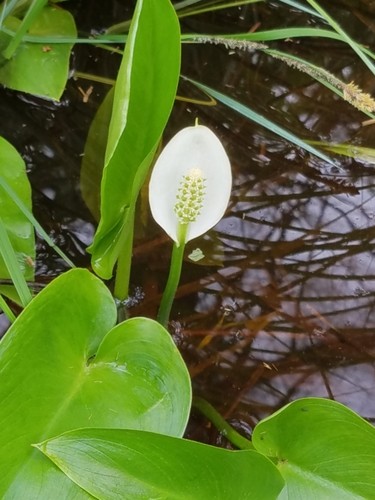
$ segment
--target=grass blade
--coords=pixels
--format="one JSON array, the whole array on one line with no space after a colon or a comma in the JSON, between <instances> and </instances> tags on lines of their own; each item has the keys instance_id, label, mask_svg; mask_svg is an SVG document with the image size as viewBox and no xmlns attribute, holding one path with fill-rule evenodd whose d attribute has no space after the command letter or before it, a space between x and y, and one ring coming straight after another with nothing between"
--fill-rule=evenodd
<instances>
[{"instance_id":1,"label":"grass blade","mask_svg":"<svg viewBox=\"0 0 375 500\"><path fill-rule=\"evenodd\" d=\"M337 166L337 164L330 158L323 153L308 144L304 141L282 127L273 122L244 105L233 99L205 85L186 77L183 78L192 83L212 97L242 115L254 122L262 126L286 140L292 143L308 152L333 166Z\"/></svg>"},{"instance_id":2,"label":"grass blade","mask_svg":"<svg viewBox=\"0 0 375 500\"><path fill-rule=\"evenodd\" d=\"M264 52L284 62L295 69L297 69L307 74L338 95L344 100L364 113L374 120L375 102L370 95L365 93L358 87L352 83L348 84L342 81L326 70L294 55L290 55L280 51L269 49L265 49Z\"/></svg>"},{"instance_id":3,"label":"grass blade","mask_svg":"<svg viewBox=\"0 0 375 500\"><path fill-rule=\"evenodd\" d=\"M293 27L291 28L287 28L259 31L246 33L220 34L216 35L204 34L186 34L182 35L182 41L192 41L199 44L199 37L205 37L225 39L241 40L245 41L262 42L303 37L320 37L338 40L342 41L342 37L334 31L330 30L314 28Z\"/></svg>"},{"instance_id":4,"label":"grass blade","mask_svg":"<svg viewBox=\"0 0 375 500\"><path fill-rule=\"evenodd\" d=\"M35 218L23 202L5 180L0 177L0 185L3 189L12 199L19 209L25 216L33 226L35 229L46 242L70 267L74 268L76 266L74 264L62 251L53 241L42 227Z\"/></svg>"},{"instance_id":5,"label":"grass blade","mask_svg":"<svg viewBox=\"0 0 375 500\"><path fill-rule=\"evenodd\" d=\"M184 43L206 43L210 40L233 40L253 42L264 42L289 39L294 38L309 37L313 38L320 37L336 40L346 43L346 41L340 34L335 31L316 28L294 27L290 28L286 28L253 32L251 33L216 34L215 35L209 34L183 34L180 40ZM359 44L356 44L362 52L371 58L375 60L375 54L367 48Z\"/></svg>"},{"instance_id":6,"label":"grass blade","mask_svg":"<svg viewBox=\"0 0 375 500\"><path fill-rule=\"evenodd\" d=\"M1 294L0 297L0 308L4 313L7 317L12 324L14 322L16 318L12 311L2 296Z\"/></svg>"},{"instance_id":7,"label":"grass blade","mask_svg":"<svg viewBox=\"0 0 375 500\"><path fill-rule=\"evenodd\" d=\"M21 301L24 308L32 299L32 296L21 270L19 262L10 242L8 234L1 218L0 219L0 253L2 256Z\"/></svg>"},{"instance_id":8,"label":"grass blade","mask_svg":"<svg viewBox=\"0 0 375 500\"><path fill-rule=\"evenodd\" d=\"M3 52L3 54L6 59L10 59L13 55L22 41L23 37L32 25L36 19L47 2L47 0L34 0L30 6L16 33L14 37L6 48Z\"/></svg>"},{"instance_id":9,"label":"grass blade","mask_svg":"<svg viewBox=\"0 0 375 500\"><path fill-rule=\"evenodd\" d=\"M299 2L292 0L278 0L281 2L292 7L316 17L322 17L321 14L317 13L316 11L305 6L300 4Z\"/></svg>"},{"instance_id":10,"label":"grass blade","mask_svg":"<svg viewBox=\"0 0 375 500\"><path fill-rule=\"evenodd\" d=\"M207 3L199 7L187 9L182 12L178 12L178 16L180 19L186 17L200 14L234 7L238 7L244 5L256 3L263 2L263 0L237 0L219 4L216 2ZM176 10L177 12L177 8L175 6Z\"/></svg>"},{"instance_id":11,"label":"grass blade","mask_svg":"<svg viewBox=\"0 0 375 500\"><path fill-rule=\"evenodd\" d=\"M355 42L327 12L314 0L307 0L309 4L313 6L317 11L330 25L336 32L340 34L342 38L353 50L360 58L372 73L375 75L375 65L367 56L363 51L358 43Z\"/></svg>"}]
</instances>

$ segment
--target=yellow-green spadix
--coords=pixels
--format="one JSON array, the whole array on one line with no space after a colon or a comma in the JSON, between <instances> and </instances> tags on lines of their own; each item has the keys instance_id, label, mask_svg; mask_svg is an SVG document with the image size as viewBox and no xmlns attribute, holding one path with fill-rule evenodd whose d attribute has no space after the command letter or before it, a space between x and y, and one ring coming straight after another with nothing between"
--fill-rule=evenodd
<instances>
[{"instance_id":1,"label":"yellow-green spadix","mask_svg":"<svg viewBox=\"0 0 375 500\"><path fill-rule=\"evenodd\" d=\"M186 242L203 234L215 225L223 216L227 207L231 191L232 181L230 162L222 144L216 135L208 127L197 125L183 129L175 135L162 151L156 162L151 176L149 188L149 200L152 214L155 220L178 245Z\"/></svg>"}]
</instances>

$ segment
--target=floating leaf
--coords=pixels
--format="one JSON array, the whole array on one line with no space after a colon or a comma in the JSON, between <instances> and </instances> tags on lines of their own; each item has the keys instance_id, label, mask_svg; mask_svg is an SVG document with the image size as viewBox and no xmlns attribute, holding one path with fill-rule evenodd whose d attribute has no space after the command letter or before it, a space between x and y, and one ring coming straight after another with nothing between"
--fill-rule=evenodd
<instances>
[{"instance_id":1,"label":"floating leaf","mask_svg":"<svg viewBox=\"0 0 375 500\"><path fill-rule=\"evenodd\" d=\"M11 59L0 58L0 81L4 86L45 98L59 100L64 90L68 76L69 62L72 44L44 43L39 39L40 44L24 41L18 47L16 52ZM45 6L29 30L30 35L42 37L68 37L75 38L77 35L74 20L70 13L58 7L52 6ZM6 30L15 33L21 25L21 21L17 17L8 16L4 22ZM0 53L8 45L13 37L1 30L0 35Z\"/></svg>"}]
</instances>

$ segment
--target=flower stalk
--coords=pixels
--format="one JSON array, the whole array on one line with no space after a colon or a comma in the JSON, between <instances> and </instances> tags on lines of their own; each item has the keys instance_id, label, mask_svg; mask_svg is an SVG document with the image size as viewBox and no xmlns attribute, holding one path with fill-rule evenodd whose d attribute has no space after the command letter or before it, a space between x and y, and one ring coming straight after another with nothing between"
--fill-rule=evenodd
<instances>
[{"instance_id":1,"label":"flower stalk","mask_svg":"<svg viewBox=\"0 0 375 500\"><path fill-rule=\"evenodd\" d=\"M180 244L174 243L173 246L170 267L167 283L163 294L158 313L157 321L165 327L167 326L171 310L180 279L185 247L185 242L182 238ZM185 225L180 229L184 229L186 234L187 225Z\"/></svg>"}]
</instances>

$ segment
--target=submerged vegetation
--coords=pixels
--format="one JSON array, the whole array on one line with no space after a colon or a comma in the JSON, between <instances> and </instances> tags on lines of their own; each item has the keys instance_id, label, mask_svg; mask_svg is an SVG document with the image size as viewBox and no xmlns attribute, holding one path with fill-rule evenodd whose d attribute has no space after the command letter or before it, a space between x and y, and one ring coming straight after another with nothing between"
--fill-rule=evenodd
<instances>
[{"instance_id":1,"label":"submerged vegetation","mask_svg":"<svg viewBox=\"0 0 375 500\"><path fill-rule=\"evenodd\" d=\"M291 152L301 157L301 170L293 179L297 196L309 198L300 188L299 176L309 172L314 180L335 193L357 193L357 188L335 178L346 167L339 154L350 156L354 149L368 155L373 151L357 145L308 140L275 116L241 101L233 85L216 86L185 69L182 48L212 46L226 52L268 57L276 64L296 69L314 84L325 86L333 103L338 98L369 122L375 119L375 101L352 76L347 82L324 67L277 46L278 42L305 38L333 40L349 48L374 78L374 55L367 46L356 42L316 0L307 0L309 6L293 0L272 2L313 18L318 25L222 34L180 30L182 19L263 2L256 0L219 1L209 0L137 0L132 18L86 37L77 32L74 16L58 2L14 0L2 3L0 21L0 81L7 91L35 97L57 102L62 98L69 76L108 84L108 90L92 121L84 148L80 180L82 197L98 225L86 248L91 257L91 270L81 268L69 252L63 250L34 217L31 200L32 190L24 160L11 143L0 138L0 306L11 324L0 344L1 409L0 446L0 495L5 498L49 499L58 497L111 499L136 498L249 498L258 500L277 498L372 498L375 485L375 428L344 404L317 397L295 399L254 424L251 437L238 432L204 398L192 398L194 368L189 371L176 345L178 309L173 306L186 254L195 265L222 266L226 231L209 238L200 238L221 220L229 206L243 225L255 216L243 209L244 200L252 197L248 175L234 171L233 188L230 161L222 131L215 130L203 111L196 124L177 122L178 133L164 146L167 127L177 102L222 107L224 112L262 127L296 149ZM131 282L136 232L143 232L148 201L154 218L174 242L165 292L155 298L159 314L139 314ZM215 342L222 327L224 344L229 328L243 326L249 338L239 336L234 346L250 358L247 348L255 334L277 320L280 342L291 314L272 287L280 277L271 268L272 281L263 295L247 290L240 299L254 302L255 315L241 314L241 318L225 323L229 307L199 343L198 351ZM322 239L316 248L312 231L301 235L299 227L289 227L298 235L284 245L296 252L285 265L286 291L291 297L296 282L308 281L299 270L299 254L312 256L312 266L322 260L321 277L328 268L337 237L321 223L319 229ZM73 46L91 45L121 57L116 80L69 68ZM192 406L208 419L227 440L228 450L184 438ZM38 258L35 234L58 255L65 269L37 293L42 273L35 277L35 262ZM228 261L235 267L248 265L246 239L228 250ZM313 345L319 323L333 324L310 309L299 321L300 330L314 328ZM284 254L273 252L279 241L272 235L257 256L275 263ZM273 178L262 178L262 189L268 196L262 207L266 211L282 193L271 193ZM277 371L278 359L265 358L259 365L261 370ZM201 363L215 364L223 352L215 352ZM88 103L92 90L79 87L84 103ZM260 143L260 155L268 163L267 149ZM221 283L205 280L210 292ZM189 88L193 97L179 95L183 88ZM273 166L274 175L284 176ZM245 188L245 198L238 195Z\"/></svg>"}]
</instances>

